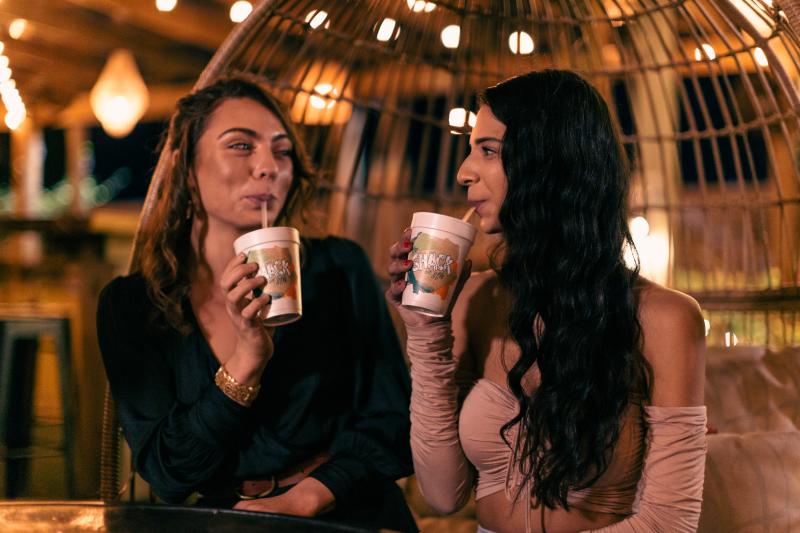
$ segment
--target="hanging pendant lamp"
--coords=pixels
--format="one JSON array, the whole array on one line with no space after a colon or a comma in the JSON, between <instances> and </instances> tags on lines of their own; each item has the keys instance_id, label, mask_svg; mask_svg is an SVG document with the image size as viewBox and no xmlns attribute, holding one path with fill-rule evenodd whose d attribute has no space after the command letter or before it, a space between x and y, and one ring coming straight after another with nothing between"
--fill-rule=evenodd
<instances>
[{"instance_id":1,"label":"hanging pendant lamp","mask_svg":"<svg viewBox=\"0 0 800 533\"><path fill-rule=\"evenodd\" d=\"M112 137L121 138L127 136L133 129L146 110L149 102L149 96L147 88L138 70L132 51L125 49L117 49L111 53L101 73L90 94L90 105L95 115L100 122L105 132Z\"/></svg>"}]
</instances>

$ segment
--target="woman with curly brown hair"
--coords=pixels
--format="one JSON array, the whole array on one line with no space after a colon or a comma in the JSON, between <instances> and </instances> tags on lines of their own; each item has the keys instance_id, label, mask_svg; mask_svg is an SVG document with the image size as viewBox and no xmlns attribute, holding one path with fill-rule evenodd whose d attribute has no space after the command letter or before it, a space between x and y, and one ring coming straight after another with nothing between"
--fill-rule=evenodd
<instances>
[{"instance_id":1,"label":"woman with curly brown hair","mask_svg":"<svg viewBox=\"0 0 800 533\"><path fill-rule=\"evenodd\" d=\"M412 244L407 233L392 247L389 273L393 281L386 295L406 322L412 378L412 449L416 473L424 496L436 509L449 514L463 505L475 489L479 531L538 531L565 532L601 529L608 532L693 531L698 525L704 473L706 414L703 404L704 364L704 326L698 303L688 296L646 280L624 262L625 246L633 246L627 223L629 165L607 107L599 93L576 73L547 69L512 78L484 91L470 142L471 151L459 170L458 181L468 188L468 199L477 211L483 232L503 235L494 270L462 278L463 288L449 319L433 319L400 306Z\"/></svg>"},{"instance_id":2,"label":"woman with curly brown hair","mask_svg":"<svg viewBox=\"0 0 800 533\"><path fill-rule=\"evenodd\" d=\"M356 244L340 238L302 239L301 260L303 316L298 322L272 329L261 320L272 304L264 276L255 275L259 266L233 251L235 238L262 226L262 204L266 203L270 226L288 224L302 209L313 188L314 174L301 142L279 103L253 77L241 75L222 79L181 99L167 135L170 169L160 185L153 214L144 221L137 272L111 282L101 294L98 311L98 334L107 375L137 470L164 501L178 502L197 491L205 504L302 516L315 516L364 527L416 531L416 525L394 480L410 473L408 402L410 390L407 371L386 306L364 253Z\"/></svg>"}]
</instances>

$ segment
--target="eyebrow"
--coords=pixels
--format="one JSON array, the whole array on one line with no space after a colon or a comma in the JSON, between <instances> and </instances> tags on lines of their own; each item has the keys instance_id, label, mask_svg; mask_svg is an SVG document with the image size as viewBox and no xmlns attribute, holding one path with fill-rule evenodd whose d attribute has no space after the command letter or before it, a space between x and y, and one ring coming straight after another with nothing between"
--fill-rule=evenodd
<instances>
[{"instance_id":1,"label":"eyebrow","mask_svg":"<svg viewBox=\"0 0 800 533\"><path fill-rule=\"evenodd\" d=\"M221 132L217 139L221 138L227 134L237 132L242 133L249 136L259 138L262 136L255 131L249 128L237 127L233 127ZM281 140L286 139L291 141L287 133L278 133L271 138L271 142L277 142Z\"/></svg>"},{"instance_id":2,"label":"eyebrow","mask_svg":"<svg viewBox=\"0 0 800 533\"><path fill-rule=\"evenodd\" d=\"M476 144L481 144L485 142L490 141L501 143L502 143L502 139L500 139L493 137L482 137L477 139L473 142Z\"/></svg>"}]
</instances>

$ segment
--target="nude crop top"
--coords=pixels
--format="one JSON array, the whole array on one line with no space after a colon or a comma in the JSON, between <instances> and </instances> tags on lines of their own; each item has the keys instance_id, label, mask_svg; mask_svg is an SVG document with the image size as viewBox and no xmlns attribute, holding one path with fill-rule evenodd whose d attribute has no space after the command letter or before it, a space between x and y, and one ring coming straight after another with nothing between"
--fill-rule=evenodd
<instances>
[{"instance_id":1,"label":"nude crop top","mask_svg":"<svg viewBox=\"0 0 800 533\"><path fill-rule=\"evenodd\" d=\"M445 514L455 512L467 502L477 485L476 499L506 489L506 479L518 484L512 472L519 470L511 465L512 451L499 436L500 427L517 413L516 400L508 390L486 379L478 380L459 408L459 388L456 383L456 365L452 356L453 338L448 321L424 326L407 326L407 350L411 365L412 384L411 415L411 445L416 475L423 496L434 509ZM639 406L631 402L610 467L595 485L584 490L571 492L567 498L575 507L630 515L621 521L597 530L606 533L633 533L647 531L693 532L697 529L702 501L706 448L706 406L678 407Z\"/></svg>"},{"instance_id":2,"label":"nude crop top","mask_svg":"<svg viewBox=\"0 0 800 533\"><path fill-rule=\"evenodd\" d=\"M517 436L517 426L513 427L507 436L509 445L500 436L501 427L518 413L518 401L507 388L488 379L479 379L465 399L459 415L459 437L465 456L477 468L476 500L505 489L510 497L521 483L520 471L516 463L512 463L512 447ZM641 475L643 455L643 428L640 405L630 403L613 456L605 473L594 485L579 491L572 491L567 495L570 506L591 511L619 514L631 514L638 481Z\"/></svg>"}]
</instances>

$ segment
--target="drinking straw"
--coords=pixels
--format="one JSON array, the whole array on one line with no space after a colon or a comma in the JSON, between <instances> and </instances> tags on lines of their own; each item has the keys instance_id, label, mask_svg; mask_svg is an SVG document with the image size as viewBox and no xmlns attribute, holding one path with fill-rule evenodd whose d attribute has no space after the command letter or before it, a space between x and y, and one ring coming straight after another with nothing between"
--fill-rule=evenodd
<instances>
[{"instance_id":1,"label":"drinking straw","mask_svg":"<svg viewBox=\"0 0 800 533\"><path fill-rule=\"evenodd\" d=\"M267 202L263 201L261 204L261 216L262 228L269 228L268 213Z\"/></svg>"},{"instance_id":2,"label":"drinking straw","mask_svg":"<svg viewBox=\"0 0 800 533\"><path fill-rule=\"evenodd\" d=\"M473 215L477 207L473 206L465 213L461 220L464 222L467 222L469 218Z\"/></svg>"}]
</instances>

